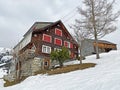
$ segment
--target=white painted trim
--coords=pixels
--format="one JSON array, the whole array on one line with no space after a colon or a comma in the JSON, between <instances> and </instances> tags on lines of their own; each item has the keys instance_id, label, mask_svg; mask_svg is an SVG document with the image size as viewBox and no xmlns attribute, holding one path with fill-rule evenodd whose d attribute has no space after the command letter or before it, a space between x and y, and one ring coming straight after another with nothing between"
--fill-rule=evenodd
<instances>
[{"instance_id":1,"label":"white painted trim","mask_svg":"<svg viewBox=\"0 0 120 90\"><path fill-rule=\"evenodd\" d=\"M63 49L59 48L54 48L54 52L56 50L61 51Z\"/></svg>"}]
</instances>

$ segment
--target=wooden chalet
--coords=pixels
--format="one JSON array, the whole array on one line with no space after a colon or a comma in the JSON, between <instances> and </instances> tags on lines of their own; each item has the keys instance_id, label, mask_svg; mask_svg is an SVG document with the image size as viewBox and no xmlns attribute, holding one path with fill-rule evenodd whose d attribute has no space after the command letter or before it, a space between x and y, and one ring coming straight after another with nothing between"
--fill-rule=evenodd
<instances>
[{"instance_id":1,"label":"wooden chalet","mask_svg":"<svg viewBox=\"0 0 120 90\"><path fill-rule=\"evenodd\" d=\"M70 53L70 57L71 59L75 59L78 55L78 45L66 28L63 23L60 20L56 22L35 22L29 30L24 34L24 38L14 47L14 55L16 59L16 67L18 70L24 67L23 69L25 69L26 66L27 68L27 63L28 63L33 60L28 60L31 59L36 59L32 61L40 62L39 63L38 67L39 65L42 68L50 68L51 66L50 55L51 51L58 49L59 50L64 46L68 48ZM34 63L36 62L31 62ZM35 66L37 66L36 64Z\"/></svg>"}]
</instances>

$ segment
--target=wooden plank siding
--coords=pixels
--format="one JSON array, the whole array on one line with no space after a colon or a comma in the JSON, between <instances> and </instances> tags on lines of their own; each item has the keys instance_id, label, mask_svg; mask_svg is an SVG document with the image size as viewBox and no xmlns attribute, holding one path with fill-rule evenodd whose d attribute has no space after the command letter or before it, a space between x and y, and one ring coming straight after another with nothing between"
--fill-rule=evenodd
<instances>
[{"instance_id":1,"label":"wooden plank siding","mask_svg":"<svg viewBox=\"0 0 120 90\"><path fill-rule=\"evenodd\" d=\"M67 30L61 21L56 21L58 22L52 23L52 24L39 29L35 29L35 27L33 26L37 26L35 25L31 26L34 27L33 31L32 30L31 42L29 43L19 51L19 55L23 53L28 49L31 49L33 46L34 45L36 49L35 50L35 54L36 58L38 56L46 57L50 57L50 54L48 53L43 53L42 50L42 45L50 46L52 51L55 49L53 48L60 48L58 49L62 48L63 45L64 47L64 41L67 41L73 44L73 48L68 48L72 55L70 56L74 56L76 57L71 57L71 59L76 58L78 55L78 46L76 42ZM43 34L50 35L52 38L51 37L52 41L50 42L43 41ZM61 39L62 41L62 45L60 46L55 44L54 41L55 38ZM56 35L55 33L55 29L58 29L62 31L62 36L60 35ZM36 23L39 24L39 22ZM29 33L31 33L30 31Z\"/></svg>"},{"instance_id":2,"label":"wooden plank siding","mask_svg":"<svg viewBox=\"0 0 120 90\"><path fill-rule=\"evenodd\" d=\"M66 32L65 33L63 28L59 26L60 27L56 26L54 26L46 30L34 33L33 32L32 38L32 42L35 43L35 45L38 47L36 48L40 50L37 51L37 54L49 57L49 55L45 53L42 53L42 45L46 45L51 47L51 50L54 50L54 48L62 48L63 45L64 47L64 41L69 41L71 44L72 42L74 47L71 49L72 48L68 48L71 52L76 53L76 58L77 56L78 52L77 54L78 50L77 51L78 47L76 44L75 45L71 39L71 38ZM46 34L52 36L52 42L51 43L47 42L46 42L42 40L43 34ZM62 45L61 46L57 45L54 44L54 39L56 38L63 40L62 41ZM57 28L61 30L62 30L62 36L56 35L55 33L55 29ZM70 39L67 38L68 36L69 38ZM39 45L36 44L38 44L39 42Z\"/></svg>"},{"instance_id":3,"label":"wooden plank siding","mask_svg":"<svg viewBox=\"0 0 120 90\"><path fill-rule=\"evenodd\" d=\"M34 70L32 71L36 71L40 69L40 68L43 69L48 69L52 67L52 65L58 64L57 62L53 63L52 61L51 63L50 56L50 51L49 54L47 49L46 51L48 52L43 52L42 48L43 44L45 47L51 47L51 51L55 50L55 48L61 49L64 45L64 41L66 41L70 42L70 45L71 43L74 44L70 46L73 48L71 48L69 47L68 49L71 54L70 57L69 61L70 60L72 60L77 58L78 56L78 45L74 39L65 27L63 23L60 21L58 21L53 23L40 22L34 23L32 26L24 36L23 40L26 40L26 35L29 35L27 34L32 33L30 40L30 42L22 48L16 47L21 45L21 42L19 42L17 46L15 46L14 50L19 50L17 54L15 53L17 55L14 55L15 57L16 62L16 66L20 64L19 62L21 62L21 68L19 68L18 72L23 71L21 72L23 76L27 75L31 75L32 74L28 71L32 69ZM60 45L55 44L54 41L55 38L61 39L62 40L62 44ZM48 41L44 40L43 39L43 35L46 35L46 39L48 34L49 35L48 38L49 36L51 37L51 41L49 43L49 39ZM55 30L56 28L61 30L62 32L62 34L55 34Z\"/></svg>"},{"instance_id":4,"label":"wooden plank siding","mask_svg":"<svg viewBox=\"0 0 120 90\"><path fill-rule=\"evenodd\" d=\"M101 48L109 48L116 49L116 44L108 44L102 43L98 43L98 47ZM94 43L94 46L96 46L96 43Z\"/></svg>"}]
</instances>

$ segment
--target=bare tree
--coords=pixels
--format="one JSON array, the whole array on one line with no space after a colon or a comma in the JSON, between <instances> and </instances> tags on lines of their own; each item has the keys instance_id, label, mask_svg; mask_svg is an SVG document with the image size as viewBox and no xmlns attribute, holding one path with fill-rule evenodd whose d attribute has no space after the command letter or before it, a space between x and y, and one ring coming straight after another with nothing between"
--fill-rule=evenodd
<instances>
[{"instance_id":1,"label":"bare tree","mask_svg":"<svg viewBox=\"0 0 120 90\"><path fill-rule=\"evenodd\" d=\"M89 31L86 30L81 27L80 27L78 23L74 24L76 25L71 25L70 28L72 28L74 31L74 37L77 42L79 47L78 48L80 52L80 64L82 64L82 60L84 56L82 54L83 43L84 39L86 39L90 38L90 34Z\"/></svg>"},{"instance_id":2,"label":"bare tree","mask_svg":"<svg viewBox=\"0 0 120 90\"><path fill-rule=\"evenodd\" d=\"M84 9L83 10L80 6L78 9L78 13L79 13L81 17L80 19L76 19L75 21L75 25L77 25L77 27L82 27L82 29L86 31L87 29L87 31L89 34L89 35L94 37L96 46L96 58L98 59L100 58L98 48L98 39L101 38L107 34L108 34L116 30L116 26L115 22L116 22L120 14L120 11L114 12L113 11L113 5L115 4L115 0L110 1L112 2L107 2L110 0L85 0L83 1L84 7L83 5Z\"/></svg>"}]
</instances>

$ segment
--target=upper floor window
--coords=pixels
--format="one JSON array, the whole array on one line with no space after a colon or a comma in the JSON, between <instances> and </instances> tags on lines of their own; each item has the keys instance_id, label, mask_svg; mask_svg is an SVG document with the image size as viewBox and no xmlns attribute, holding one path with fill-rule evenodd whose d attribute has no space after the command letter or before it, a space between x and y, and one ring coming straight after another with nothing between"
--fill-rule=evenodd
<instances>
[{"instance_id":1,"label":"upper floor window","mask_svg":"<svg viewBox=\"0 0 120 90\"><path fill-rule=\"evenodd\" d=\"M66 41L64 41L64 45L65 47L70 48L70 42Z\"/></svg>"},{"instance_id":2,"label":"upper floor window","mask_svg":"<svg viewBox=\"0 0 120 90\"><path fill-rule=\"evenodd\" d=\"M71 42L70 44L70 48L73 48L73 44Z\"/></svg>"},{"instance_id":3,"label":"upper floor window","mask_svg":"<svg viewBox=\"0 0 120 90\"><path fill-rule=\"evenodd\" d=\"M59 36L62 36L62 30L61 30L57 28L55 30L55 34Z\"/></svg>"},{"instance_id":4,"label":"upper floor window","mask_svg":"<svg viewBox=\"0 0 120 90\"><path fill-rule=\"evenodd\" d=\"M54 40L54 44L62 46L62 40L61 39L55 38Z\"/></svg>"},{"instance_id":5,"label":"upper floor window","mask_svg":"<svg viewBox=\"0 0 120 90\"><path fill-rule=\"evenodd\" d=\"M52 41L52 39L50 35L44 34L43 35L43 41L51 43Z\"/></svg>"},{"instance_id":6,"label":"upper floor window","mask_svg":"<svg viewBox=\"0 0 120 90\"><path fill-rule=\"evenodd\" d=\"M42 52L45 53L49 53L50 55L51 51L51 47L50 46L42 45Z\"/></svg>"}]
</instances>

